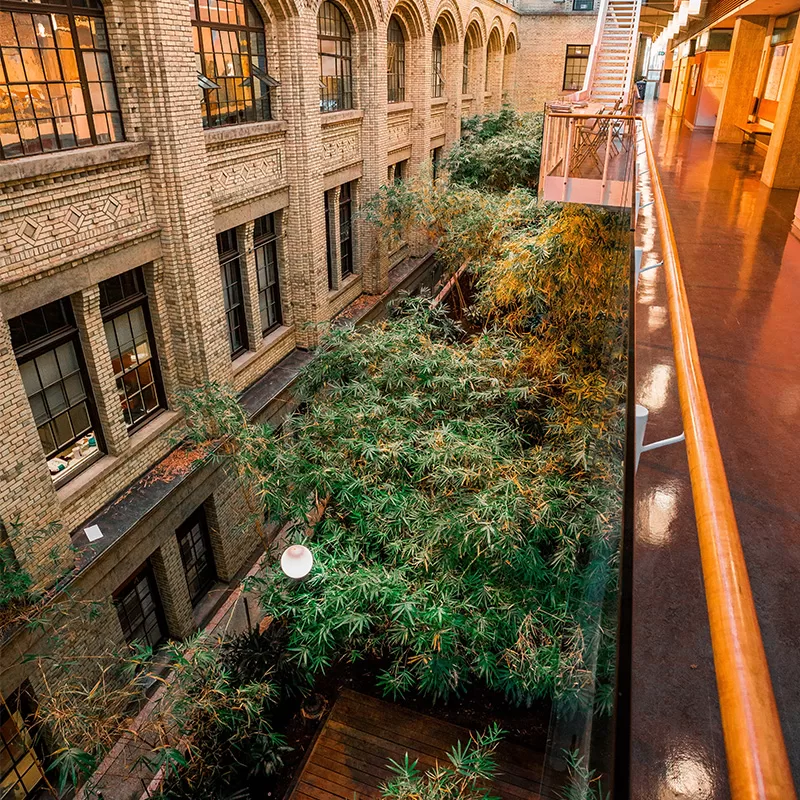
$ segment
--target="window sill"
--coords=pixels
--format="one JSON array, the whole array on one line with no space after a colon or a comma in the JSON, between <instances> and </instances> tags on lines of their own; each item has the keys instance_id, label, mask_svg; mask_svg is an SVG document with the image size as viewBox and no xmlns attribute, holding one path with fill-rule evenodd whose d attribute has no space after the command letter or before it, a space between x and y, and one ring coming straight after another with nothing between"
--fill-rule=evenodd
<instances>
[{"instance_id":1,"label":"window sill","mask_svg":"<svg viewBox=\"0 0 800 800\"><path fill-rule=\"evenodd\" d=\"M237 357L232 363L232 370L234 376L246 368L250 363L259 358L267 351L275 346L285 338L294 333L294 326L284 326L282 325L272 331L260 341L258 349L254 350L249 350Z\"/></svg>"},{"instance_id":2,"label":"window sill","mask_svg":"<svg viewBox=\"0 0 800 800\"><path fill-rule=\"evenodd\" d=\"M355 274L355 273L348 276L342 281L340 283L338 287L328 292L328 301L331 302L335 301L337 297L350 288L356 281L360 279L360 274Z\"/></svg>"},{"instance_id":3,"label":"window sill","mask_svg":"<svg viewBox=\"0 0 800 800\"><path fill-rule=\"evenodd\" d=\"M237 125L223 126L204 130L205 146L211 146L273 134L281 133L287 130L289 124L284 120L270 120Z\"/></svg>"},{"instance_id":4,"label":"window sill","mask_svg":"<svg viewBox=\"0 0 800 800\"><path fill-rule=\"evenodd\" d=\"M129 448L119 455L104 455L73 478L56 489L56 493L60 504L66 506L76 501L107 477L116 467L132 457L138 452L161 435L174 424L180 415L175 411L163 410L129 437Z\"/></svg>"},{"instance_id":5,"label":"window sill","mask_svg":"<svg viewBox=\"0 0 800 800\"><path fill-rule=\"evenodd\" d=\"M440 98L432 98L431 103L432 109L433 107L446 106L449 101L446 97Z\"/></svg>"},{"instance_id":6,"label":"window sill","mask_svg":"<svg viewBox=\"0 0 800 800\"><path fill-rule=\"evenodd\" d=\"M470 101L474 99L473 95L469 94L462 94L461 97L462 102L466 100Z\"/></svg>"},{"instance_id":7,"label":"window sill","mask_svg":"<svg viewBox=\"0 0 800 800\"><path fill-rule=\"evenodd\" d=\"M0 182L7 182L33 179L55 173L87 169L121 161L146 157L151 150L147 142L119 142L106 145L97 145L23 157L0 162Z\"/></svg>"},{"instance_id":8,"label":"window sill","mask_svg":"<svg viewBox=\"0 0 800 800\"><path fill-rule=\"evenodd\" d=\"M388 114L390 115L394 114L413 110L414 106L413 102L402 102L388 103Z\"/></svg>"},{"instance_id":9,"label":"window sill","mask_svg":"<svg viewBox=\"0 0 800 800\"><path fill-rule=\"evenodd\" d=\"M340 111L330 112L320 112L321 124L324 126L328 126L349 121L361 120L365 114L360 108Z\"/></svg>"}]
</instances>

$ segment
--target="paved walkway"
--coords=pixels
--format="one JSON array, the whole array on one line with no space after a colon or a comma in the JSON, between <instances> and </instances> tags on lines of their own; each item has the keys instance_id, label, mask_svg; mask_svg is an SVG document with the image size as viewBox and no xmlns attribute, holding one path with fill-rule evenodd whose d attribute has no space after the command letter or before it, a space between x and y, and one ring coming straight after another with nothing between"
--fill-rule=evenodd
<instances>
[{"instance_id":1,"label":"paved walkway","mask_svg":"<svg viewBox=\"0 0 800 800\"><path fill-rule=\"evenodd\" d=\"M796 784L800 787L800 403L800 242L789 233L797 191L770 190L758 180L763 160L759 152L737 145L714 145L709 132L691 131L666 114L663 103L645 105L673 223L704 373L731 490ZM637 478L637 520L634 602L632 797L638 800L715 800L729 796L713 665L685 449L677 446L643 454ZM664 276L658 269L642 274L637 303L637 400L651 410L647 441L673 436L681 430ZM644 263L661 260L652 207L646 209L640 244L653 251Z\"/></svg>"},{"instance_id":2,"label":"paved walkway","mask_svg":"<svg viewBox=\"0 0 800 800\"><path fill-rule=\"evenodd\" d=\"M303 766L290 800L370 800L382 797L380 787L395 776L388 767L390 758L401 764L407 752L412 761L418 759L421 772L433 768L436 762L447 763L447 752L459 741L466 743L469 739L469 731L453 724L414 712L401 706L345 689L336 702ZM554 797L553 793L539 794L542 765L541 754L503 741L497 752L498 773L491 789L503 800L542 800Z\"/></svg>"}]
</instances>

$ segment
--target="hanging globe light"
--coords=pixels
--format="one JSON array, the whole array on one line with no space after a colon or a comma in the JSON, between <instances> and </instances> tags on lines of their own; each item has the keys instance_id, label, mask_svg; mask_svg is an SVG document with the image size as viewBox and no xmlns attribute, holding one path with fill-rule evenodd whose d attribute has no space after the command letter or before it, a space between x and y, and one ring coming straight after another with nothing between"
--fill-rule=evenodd
<instances>
[{"instance_id":1,"label":"hanging globe light","mask_svg":"<svg viewBox=\"0 0 800 800\"><path fill-rule=\"evenodd\" d=\"M298 580L306 577L312 569L313 563L313 556L310 550L303 545L294 544L290 546L283 552L280 562L282 571L289 577Z\"/></svg>"}]
</instances>

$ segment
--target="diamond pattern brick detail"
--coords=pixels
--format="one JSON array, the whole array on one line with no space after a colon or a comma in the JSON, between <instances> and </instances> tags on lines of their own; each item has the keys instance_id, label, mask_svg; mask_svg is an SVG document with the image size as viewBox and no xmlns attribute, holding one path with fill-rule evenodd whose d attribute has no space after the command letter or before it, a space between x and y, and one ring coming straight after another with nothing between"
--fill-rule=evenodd
<instances>
[{"instance_id":1,"label":"diamond pattern brick detail","mask_svg":"<svg viewBox=\"0 0 800 800\"><path fill-rule=\"evenodd\" d=\"M35 244L42 229L41 225L35 221L29 218L24 218L18 230L18 235L26 242L31 245Z\"/></svg>"},{"instance_id":2,"label":"diamond pattern brick detail","mask_svg":"<svg viewBox=\"0 0 800 800\"><path fill-rule=\"evenodd\" d=\"M120 215L122 203L113 196L109 196L106 200L103 206L103 213L114 221Z\"/></svg>"},{"instance_id":3,"label":"diamond pattern brick detail","mask_svg":"<svg viewBox=\"0 0 800 800\"><path fill-rule=\"evenodd\" d=\"M76 233L80 228L85 219L85 215L73 206L70 206L64 218L64 224Z\"/></svg>"}]
</instances>

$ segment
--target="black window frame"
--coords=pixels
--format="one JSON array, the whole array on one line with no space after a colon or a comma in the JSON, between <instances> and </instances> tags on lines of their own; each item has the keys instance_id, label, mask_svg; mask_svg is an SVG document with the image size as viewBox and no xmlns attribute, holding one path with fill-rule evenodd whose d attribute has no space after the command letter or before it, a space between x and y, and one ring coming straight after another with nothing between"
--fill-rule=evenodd
<instances>
[{"instance_id":1,"label":"black window frame","mask_svg":"<svg viewBox=\"0 0 800 800\"><path fill-rule=\"evenodd\" d=\"M463 52L462 75L462 94L466 96L469 92L469 83L470 77L472 52L473 46L468 33L465 39Z\"/></svg>"},{"instance_id":2,"label":"black window frame","mask_svg":"<svg viewBox=\"0 0 800 800\"><path fill-rule=\"evenodd\" d=\"M432 169L432 177L434 181L439 177L441 167L442 155L445 148L441 145L431 149L430 153Z\"/></svg>"},{"instance_id":3,"label":"black window frame","mask_svg":"<svg viewBox=\"0 0 800 800\"><path fill-rule=\"evenodd\" d=\"M340 280L354 274L355 269L354 258L353 211L355 188L355 180L339 186L339 193L338 209L339 217L339 266Z\"/></svg>"},{"instance_id":4,"label":"black window frame","mask_svg":"<svg viewBox=\"0 0 800 800\"><path fill-rule=\"evenodd\" d=\"M193 607L197 606L217 580L217 574L204 505L200 507L176 529L176 535L191 603Z\"/></svg>"},{"instance_id":5,"label":"black window frame","mask_svg":"<svg viewBox=\"0 0 800 800\"><path fill-rule=\"evenodd\" d=\"M435 99L442 98L444 94L445 83L443 69L444 38L441 31L440 24L436 23L432 36L432 79L431 96Z\"/></svg>"},{"instance_id":6,"label":"black window frame","mask_svg":"<svg viewBox=\"0 0 800 800\"><path fill-rule=\"evenodd\" d=\"M198 83L202 92L201 109L204 128L221 127L269 120L273 119L273 90L279 83L269 75L266 42L266 25L258 10L250 0L222 0L227 15L231 8L241 7L242 22L230 23L211 19L211 6L203 0L191 0L192 26ZM219 75L216 67L218 56L232 55L229 65L239 65L240 76ZM236 99L232 111L220 114L220 92L224 89L227 98L233 88ZM215 45L223 44L226 40L229 46L228 51L217 51ZM264 93L256 98L256 86ZM208 19L203 18L203 9L208 9ZM206 49L210 43L212 49L210 57ZM211 32L207 38L204 34L206 30ZM215 10L219 18L219 4Z\"/></svg>"},{"instance_id":7,"label":"black window frame","mask_svg":"<svg viewBox=\"0 0 800 800\"><path fill-rule=\"evenodd\" d=\"M4 75L0 88L0 108L8 109L0 118L0 160L125 141L125 133L104 12L100 0L64 0L60 3L32 3L19 0L4 0L0 14L9 14L16 44L0 47L0 74ZM17 17L30 16L34 43L20 36ZM11 86L26 86L27 102L12 101ZM71 41L68 46L62 46L60 31L67 32L67 27L53 27L54 22L61 23L63 18L67 20ZM34 146L23 145L21 125L37 131L37 135L26 140ZM79 140L77 125L85 117L88 136ZM65 67L71 70L77 79L65 79ZM15 73L24 75L24 80L9 80ZM76 96L69 88L78 86L81 93ZM80 110L73 107L79 96L82 103ZM4 141L6 136L13 135L17 143ZM54 47L41 46L49 37ZM98 130L102 117L105 133ZM43 134L43 127L51 126L49 133ZM21 91L15 98L22 99ZM8 93L4 103L4 92Z\"/></svg>"},{"instance_id":8,"label":"black window frame","mask_svg":"<svg viewBox=\"0 0 800 800\"><path fill-rule=\"evenodd\" d=\"M333 190L329 190L324 193L324 207L326 240L326 257L328 276L328 286L329 290L335 289L334 270L334 250L332 217L331 196Z\"/></svg>"},{"instance_id":9,"label":"black window frame","mask_svg":"<svg viewBox=\"0 0 800 800\"><path fill-rule=\"evenodd\" d=\"M136 641L143 641L154 650L169 637L163 606L153 568L149 558L141 567L122 584L113 595L113 600L126 643L131 644ZM146 626L144 630L145 636L141 637L133 635L140 625L132 626L128 608L125 604L125 598L135 591L141 613L143 625L150 614L150 610L145 610L139 588L144 581L153 605L153 616L156 626ZM158 639L152 639L150 632L157 628L159 635Z\"/></svg>"},{"instance_id":10,"label":"black window frame","mask_svg":"<svg viewBox=\"0 0 800 800\"><path fill-rule=\"evenodd\" d=\"M249 349L249 345L244 290L242 279L241 258L238 241L238 233L236 228L232 228L217 234L217 245L221 275L224 306L231 359L233 360ZM232 303L230 288L238 286L238 302ZM239 331L240 341L236 341L236 330Z\"/></svg>"},{"instance_id":11,"label":"black window frame","mask_svg":"<svg viewBox=\"0 0 800 800\"><path fill-rule=\"evenodd\" d=\"M156 404L135 420L130 422L126 419L126 429L130 435L167 408L167 404L153 328L143 271L140 267L110 278L100 283L100 309L113 366L114 357L107 327L108 323L113 323L115 341L118 347L119 342L114 321L123 316L127 317L132 330L131 314L140 308L150 352L149 360L142 362L137 361L136 367L124 369L120 378L115 377L117 389L124 417L126 413L126 402L130 407L130 399L125 381L125 375L136 373L137 384L144 400L144 395L138 370L145 364L150 364L152 382L146 386L152 385L155 393ZM108 291L113 284L118 284L119 297L110 298Z\"/></svg>"},{"instance_id":12,"label":"black window frame","mask_svg":"<svg viewBox=\"0 0 800 800\"><path fill-rule=\"evenodd\" d=\"M577 11L590 12L594 10L594 0L573 0L572 10Z\"/></svg>"},{"instance_id":13,"label":"black window frame","mask_svg":"<svg viewBox=\"0 0 800 800\"><path fill-rule=\"evenodd\" d=\"M345 11L336 3L331 0L322 0L317 16L317 34L319 65L320 103L320 112L325 113L353 109L353 71L352 67L353 31ZM323 58L334 58L334 76L325 76L323 73ZM324 47L333 48L330 52L322 50ZM324 41L332 44L323 45ZM337 31L330 34L329 30ZM326 28L325 22L330 23Z\"/></svg>"},{"instance_id":14,"label":"black window frame","mask_svg":"<svg viewBox=\"0 0 800 800\"><path fill-rule=\"evenodd\" d=\"M562 91L579 91L583 88L583 84L590 56L591 45L580 45L566 44L564 70L562 85ZM571 81L569 85L567 80L569 75L573 77L578 74L574 69L577 63L582 64L582 69L579 70L580 76L579 86L576 81ZM586 50L585 54L581 52L577 53L570 51L577 49L581 51Z\"/></svg>"},{"instance_id":15,"label":"black window frame","mask_svg":"<svg viewBox=\"0 0 800 800\"><path fill-rule=\"evenodd\" d=\"M392 15L387 28L387 95L388 103L405 102L405 35L401 24L395 15Z\"/></svg>"},{"instance_id":16,"label":"black window frame","mask_svg":"<svg viewBox=\"0 0 800 800\"><path fill-rule=\"evenodd\" d=\"M0 774L0 784L11 791L20 785L23 789L26 797L33 797L36 790L45 779L46 767L39 753L37 732L34 728L35 703L29 681L24 681L22 685L0 703L0 750L4 751L4 756L0 759L0 763L5 763L9 768ZM28 787L24 779L35 769L40 777ZM6 782L13 772L18 780L13 784ZM28 757L32 761L21 771L20 766ZM15 756L15 751L19 753L19 757ZM5 796L12 796L10 791Z\"/></svg>"},{"instance_id":17,"label":"black window frame","mask_svg":"<svg viewBox=\"0 0 800 800\"><path fill-rule=\"evenodd\" d=\"M271 213L258 218L254 222L253 244L256 269L261 329L262 337L266 337L271 332L283 324L280 285L280 249L278 245L280 234L280 222L276 213ZM270 262L273 268L273 273L270 277ZM274 308L274 315L270 312Z\"/></svg>"},{"instance_id":18,"label":"black window frame","mask_svg":"<svg viewBox=\"0 0 800 800\"><path fill-rule=\"evenodd\" d=\"M21 377L25 363L33 362L41 390L32 394L42 395L42 405L48 416L44 423L38 424L30 393L25 389L38 432L46 423L54 445L50 450L45 448L46 444L40 433L40 441L47 462L57 457L88 434L93 434L95 441L95 450L72 467L54 472L50 475L57 484L72 478L92 463L105 452L105 441L84 357L80 333L69 298L62 298L8 320L13 349ZM57 413L52 413L46 390L60 383L64 398L68 402L67 380L75 375L80 377L84 396L80 401L85 403L88 426L76 434L72 417L69 412L78 407L79 403L70 404ZM53 353L60 379L45 385L37 361L49 352ZM66 345L71 345L77 368L65 377L62 373L62 367L56 351ZM72 436L58 443L56 435L56 420L64 414L68 416ZM32 337L25 331L34 325L35 315L41 315L43 334ZM59 322L54 328L48 325Z\"/></svg>"}]
</instances>

